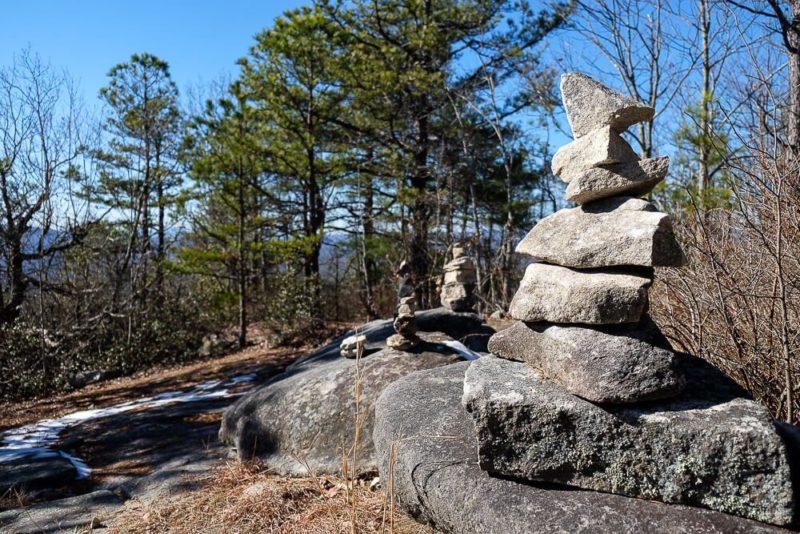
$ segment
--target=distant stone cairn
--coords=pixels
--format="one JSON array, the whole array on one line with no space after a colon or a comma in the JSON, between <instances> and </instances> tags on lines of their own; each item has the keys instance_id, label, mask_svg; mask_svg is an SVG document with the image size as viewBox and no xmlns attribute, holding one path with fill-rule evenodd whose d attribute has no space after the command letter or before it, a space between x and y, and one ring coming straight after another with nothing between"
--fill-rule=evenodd
<instances>
[{"instance_id":1,"label":"distant stone cairn","mask_svg":"<svg viewBox=\"0 0 800 534\"><path fill-rule=\"evenodd\" d=\"M387 339L387 346L396 350L405 351L409 350L420 344L421 340L417 335L417 329L415 317L416 303L415 291L410 266L404 261L397 270L396 274L399 279L398 288L399 303L393 325L396 333Z\"/></svg>"},{"instance_id":2,"label":"distant stone cairn","mask_svg":"<svg viewBox=\"0 0 800 534\"><path fill-rule=\"evenodd\" d=\"M442 305L450 310L458 312L474 312L476 301L474 292L477 279L475 266L472 260L467 254L463 245L458 244L452 247L452 260L444 266L444 283L442 287L440 296Z\"/></svg>"}]
</instances>

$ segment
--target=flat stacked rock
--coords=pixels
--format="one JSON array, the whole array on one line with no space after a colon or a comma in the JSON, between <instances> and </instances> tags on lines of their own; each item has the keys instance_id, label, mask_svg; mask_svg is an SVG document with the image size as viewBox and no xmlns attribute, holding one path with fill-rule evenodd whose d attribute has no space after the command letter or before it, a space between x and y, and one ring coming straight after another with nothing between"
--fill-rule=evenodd
<instances>
[{"instance_id":1,"label":"flat stacked rock","mask_svg":"<svg viewBox=\"0 0 800 534\"><path fill-rule=\"evenodd\" d=\"M453 247L453 259L444 266L444 283L441 293L441 302L443 306L457 312L474 312L475 298L474 291L477 280L475 267L472 259L468 256L463 246L457 245Z\"/></svg>"},{"instance_id":2,"label":"flat stacked rock","mask_svg":"<svg viewBox=\"0 0 800 534\"><path fill-rule=\"evenodd\" d=\"M555 153L552 168L567 184L567 197L580 206L562 210L540 221L519 244L516 251L533 259L508 310L516 324L490 338L489 350L499 358L480 359L466 373L462 403L471 415L477 431L479 463L488 473L674 503L691 504L780 525L789 525L794 517L793 492L788 455L765 407L735 392L719 371L675 352L647 314L648 290L656 267L678 267L685 261L668 216L637 196L647 194L667 175L668 158L639 159L620 134L629 126L653 118L654 110L614 92L583 74L572 73L562 76L562 97L575 140Z\"/></svg>"},{"instance_id":3,"label":"flat stacked rock","mask_svg":"<svg viewBox=\"0 0 800 534\"><path fill-rule=\"evenodd\" d=\"M583 74L572 73L562 76L561 91L575 140L556 152L552 168L574 190L571 198L581 204L578 208L560 210L539 222L518 245L516 251L539 261L528 266L520 286L511 303L508 314L519 323L491 338L489 350L498 356L526 362L572 394L598 403L631 403L670 398L680 393L686 381L675 354L646 314L654 267L681 266L684 257L673 233L669 216L656 210L651 203L631 195L646 194L667 175L668 158L640 159L619 133L631 125L653 118L653 110L614 92Z\"/></svg>"}]
</instances>

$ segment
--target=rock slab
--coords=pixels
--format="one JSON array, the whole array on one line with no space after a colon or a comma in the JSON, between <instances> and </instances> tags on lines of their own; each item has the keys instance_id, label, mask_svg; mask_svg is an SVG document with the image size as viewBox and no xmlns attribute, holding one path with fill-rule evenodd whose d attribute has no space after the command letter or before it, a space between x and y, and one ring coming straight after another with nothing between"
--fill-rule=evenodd
<instances>
[{"instance_id":1,"label":"rock slab","mask_svg":"<svg viewBox=\"0 0 800 534\"><path fill-rule=\"evenodd\" d=\"M654 205L641 199L625 197L619 197L599 201L575 208L561 210L541 220L517 245L516 252L553 264L582 269L621 266L662 267L679 266L683 264L683 255L675 237L669 215L655 211Z\"/></svg>"},{"instance_id":2,"label":"rock slab","mask_svg":"<svg viewBox=\"0 0 800 534\"><path fill-rule=\"evenodd\" d=\"M790 525L794 515L793 493L787 449L765 407L742 396L742 392L718 370L696 358L686 357L688 384L685 393L673 400L634 406L599 406L572 395L556 384L544 379L526 365L489 356L476 361L466 373L462 402L475 423L481 467L490 473L536 481L564 484L581 488L667 502L694 505L778 525Z\"/></svg>"},{"instance_id":3,"label":"rock slab","mask_svg":"<svg viewBox=\"0 0 800 534\"><path fill-rule=\"evenodd\" d=\"M599 82L584 74L576 72L563 74L561 78L560 89L568 120L575 137L579 138L601 126L610 126L614 131L621 133L634 124L651 120L654 116L654 108L646 105L610 89Z\"/></svg>"},{"instance_id":4,"label":"rock slab","mask_svg":"<svg viewBox=\"0 0 800 534\"><path fill-rule=\"evenodd\" d=\"M609 127L595 130L583 137L563 146L555 153L551 164L553 172L563 180L568 183L582 171L602 165L637 161L639 158L627 142Z\"/></svg>"},{"instance_id":5,"label":"rock slab","mask_svg":"<svg viewBox=\"0 0 800 534\"><path fill-rule=\"evenodd\" d=\"M528 266L520 286L509 307L509 315L517 320L530 322L545 321L561 323L614 324L638 322L647 306L647 289L651 282L650 278L631 274L610 272L582 271L541 263L533 263Z\"/></svg>"},{"instance_id":6,"label":"rock slab","mask_svg":"<svg viewBox=\"0 0 800 534\"><path fill-rule=\"evenodd\" d=\"M356 360L337 358L282 377L243 397L225 412L219 434L220 440L232 445L240 459L262 458L275 472L283 475L308 476L310 470L318 474L339 474L342 468L342 452L353 446L355 430L355 389ZM360 365L361 387L361 439L359 443L360 471L365 472L376 470L371 437L375 401L388 384L413 371L450 364L461 359L446 347L438 353L432 349L442 349L424 342L412 354L386 348L362 358Z\"/></svg>"},{"instance_id":7,"label":"rock slab","mask_svg":"<svg viewBox=\"0 0 800 534\"><path fill-rule=\"evenodd\" d=\"M654 187L666 177L669 166L669 157L664 157L640 160L636 162L624 163L593 168L580 173L569 182L566 191L566 198L579 204L583 204L609 197L621 195L636 197L642 196L652 191Z\"/></svg>"},{"instance_id":8,"label":"rock slab","mask_svg":"<svg viewBox=\"0 0 800 534\"><path fill-rule=\"evenodd\" d=\"M525 362L535 369L541 371L544 377L555 382L572 394L593 402L606 403L628 403L668 398L681 392L685 384L685 379L678 355L672 351L667 341L649 318L631 325L604 327L591 327L545 323L526 324L520 321L490 338L489 351L502 358Z\"/></svg>"},{"instance_id":9,"label":"rock slab","mask_svg":"<svg viewBox=\"0 0 800 534\"><path fill-rule=\"evenodd\" d=\"M376 405L374 440L383 486L392 488L398 506L419 520L430 524L437 532L473 534L478 532L512 534L536 533L593 534L650 534L668 532L674 534L757 534L784 532L778 528L708 510L635 499L610 494L574 490L493 477L479 468L476 450L477 438L473 424L461 404L465 370L471 364L464 362L445 367L417 372L402 378L386 388Z\"/></svg>"}]
</instances>

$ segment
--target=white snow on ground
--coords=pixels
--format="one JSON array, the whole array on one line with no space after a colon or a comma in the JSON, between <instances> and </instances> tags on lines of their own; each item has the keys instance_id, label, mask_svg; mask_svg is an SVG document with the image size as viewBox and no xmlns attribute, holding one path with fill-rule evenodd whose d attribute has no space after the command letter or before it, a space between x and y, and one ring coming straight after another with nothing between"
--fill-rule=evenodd
<instances>
[{"instance_id":1,"label":"white snow on ground","mask_svg":"<svg viewBox=\"0 0 800 534\"><path fill-rule=\"evenodd\" d=\"M77 470L79 480L88 477L91 471L85 462L65 452L51 448L59 439L60 433L65 429L87 421L116 415L134 410L144 410L166 405L215 399L235 396L228 388L240 383L253 381L257 376L253 373L235 376L225 381L219 380L208 381L200 384L189 390L166 392L104 408L84 410L53 419L47 419L10 430L3 434L0 443L0 464L23 458L39 459L60 456L69 461Z\"/></svg>"},{"instance_id":2,"label":"white snow on ground","mask_svg":"<svg viewBox=\"0 0 800 534\"><path fill-rule=\"evenodd\" d=\"M481 357L481 355L471 350L464 345L460 342L455 340L449 340L441 342L445 345L449 347L458 353L466 360L475 360Z\"/></svg>"}]
</instances>

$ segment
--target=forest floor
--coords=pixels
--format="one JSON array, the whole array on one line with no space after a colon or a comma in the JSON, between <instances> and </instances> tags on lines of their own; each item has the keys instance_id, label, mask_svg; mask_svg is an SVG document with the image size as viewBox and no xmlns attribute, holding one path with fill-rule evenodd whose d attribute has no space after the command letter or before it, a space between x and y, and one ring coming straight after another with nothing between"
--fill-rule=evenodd
<instances>
[{"instance_id":1,"label":"forest floor","mask_svg":"<svg viewBox=\"0 0 800 534\"><path fill-rule=\"evenodd\" d=\"M350 532L353 525L361 532L388 531L392 525L395 532L426 532L424 528L393 510L378 488L370 489L368 480L349 484L335 477L289 479L273 475L261 465L230 461L227 447L216 440L223 411L243 393L272 378L311 348L275 349L259 345L215 359L153 370L128 377L95 384L69 394L5 405L0 416L0 436L9 429L82 411L113 407L137 399L191 390L201 384L244 376L251 378L227 388L227 395L194 401L138 408L116 416L100 417L66 427L60 434L56 448L83 460L91 469L91 476L63 487L26 494L15 492L0 497L0 531L6 525L38 532L44 524L58 523L71 532L81 530L74 526L89 521L106 526L114 532L227 532L234 531L323 532Z\"/></svg>"}]
</instances>

